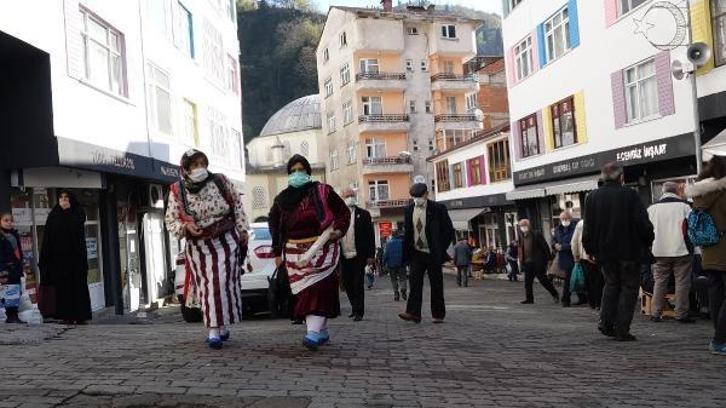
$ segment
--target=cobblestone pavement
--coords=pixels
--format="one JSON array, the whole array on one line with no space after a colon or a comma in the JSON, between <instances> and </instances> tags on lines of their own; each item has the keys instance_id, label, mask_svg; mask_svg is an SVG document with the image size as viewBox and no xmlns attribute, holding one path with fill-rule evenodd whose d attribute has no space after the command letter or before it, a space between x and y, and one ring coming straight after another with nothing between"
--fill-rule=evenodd
<instances>
[{"instance_id":1,"label":"cobblestone pavement","mask_svg":"<svg viewBox=\"0 0 726 408\"><path fill-rule=\"evenodd\" d=\"M393 302L387 278L377 281L375 289L368 291L366 320L357 324L343 317L331 322L332 344L314 353L301 347L302 328L284 321L257 317L234 329L232 339L221 352L207 349L202 341L204 334L200 326L183 323L173 308L148 324L95 324L41 333L43 341L0 346L0 407L30 406L179 407L205 406L258 407L560 407L726 407L726 358L711 355L705 350L711 326L704 321L689 326L668 322L656 325L637 315L633 329L640 341L620 344L597 334L595 313L585 307L565 309L555 305L539 286L535 305L519 305L523 293L522 284L496 281L475 282L473 287L458 289L451 278L446 279L448 316L444 325L433 325L428 318L418 325L401 321L396 316L404 306ZM30 337L40 328L23 328ZM344 299L344 316L350 311Z\"/></svg>"}]
</instances>

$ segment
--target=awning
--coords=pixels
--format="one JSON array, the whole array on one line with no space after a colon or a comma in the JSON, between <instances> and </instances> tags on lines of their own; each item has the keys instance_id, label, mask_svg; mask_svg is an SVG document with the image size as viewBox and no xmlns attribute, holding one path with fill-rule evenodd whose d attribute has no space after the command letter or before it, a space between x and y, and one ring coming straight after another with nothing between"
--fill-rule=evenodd
<instances>
[{"instance_id":1,"label":"awning","mask_svg":"<svg viewBox=\"0 0 726 408\"><path fill-rule=\"evenodd\" d=\"M510 200L521 200L537 198L559 194L589 191L596 189L598 183L599 175L592 175L590 176L547 183L544 183L520 187L506 194L506 198Z\"/></svg>"},{"instance_id":2,"label":"awning","mask_svg":"<svg viewBox=\"0 0 726 408\"><path fill-rule=\"evenodd\" d=\"M724 130L703 146L703 160L706 161L710 160L714 155L719 156L726 156L726 130Z\"/></svg>"},{"instance_id":3,"label":"awning","mask_svg":"<svg viewBox=\"0 0 726 408\"><path fill-rule=\"evenodd\" d=\"M450 210L449 215L452 221L453 225L456 230L462 230L464 231L469 230L469 221L485 211L485 209L479 208L475 208L471 209L466 209Z\"/></svg>"}]
</instances>

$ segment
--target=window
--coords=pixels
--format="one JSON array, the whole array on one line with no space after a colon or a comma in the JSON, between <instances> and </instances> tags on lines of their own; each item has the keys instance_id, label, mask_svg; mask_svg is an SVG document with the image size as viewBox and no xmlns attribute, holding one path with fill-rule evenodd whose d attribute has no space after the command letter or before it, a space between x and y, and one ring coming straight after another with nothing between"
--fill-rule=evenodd
<instances>
[{"instance_id":1,"label":"window","mask_svg":"<svg viewBox=\"0 0 726 408\"><path fill-rule=\"evenodd\" d=\"M436 177L438 189L439 192L449 191L450 189L449 169L448 160L444 160L436 163Z\"/></svg>"},{"instance_id":2,"label":"window","mask_svg":"<svg viewBox=\"0 0 726 408\"><path fill-rule=\"evenodd\" d=\"M649 0L618 0L620 8L619 13L619 15L623 15L628 13L634 9L648 1Z\"/></svg>"},{"instance_id":3,"label":"window","mask_svg":"<svg viewBox=\"0 0 726 408\"><path fill-rule=\"evenodd\" d=\"M425 101L425 112L430 114L431 112L431 101L427 101L429 100Z\"/></svg>"},{"instance_id":4,"label":"window","mask_svg":"<svg viewBox=\"0 0 726 408\"><path fill-rule=\"evenodd\" d=\"M376 139L366 139L366 158L382 158L386 157L386 146L385 141Z\"/></svg>"},{"instance_id":5,"label":"window","mask_svg":"<svg viewBox=\"0 0 726 408\"><path fill-rule=\"evenodd\" d=\"M529 76L533 70L533 65L532 40L531 35L514 47L516 72L517 80L521 80Z\"/></svg>"},{"instance_id":6,"label":"window","mask_svg":"<svg viewBox=\"0 0 726 408\"><path fill-rule=\"evenodd\" d=\"M445 130L441 133L446 143L443 146L444 150L450 149L466 141L471 139L473 131L469 130L455 129L450 130Z\"/></svg>"},{"instance_id":7,"label":"window","mask_svg":"<svg viewBox=\"0 0 726 408\"><path fill-rule=\"evenodd\" d=\"M335 114L332 112L327 114L328 134L334 133L336 130Z\"/></svg>"},{"instance_id":8,"label":"window","mask_svg":"<svg viewBox=\"0 0 726 408\"><path fill-rule=\"evenodd\" d=\"M405 63L406 71L412 72L413 70L413 60L409 59L406 59Z\"/></svg>"},{"instance_id":9,"label":"window","mask_svg":"<svg viewBox=\"0 0 726 408\"><path fill-rule=\"evenodd\" d=\"M307 141L303 141L300 145L300 154L304 156L308 156L310 153L310 146L308 142Z\"/></svg>"},{"instance_id":10,"label":"window","mask_svg":"<svg viewBox=\"0 0 726 408\"><path fill-rule=\"evenodd\" d=\"M204 21L203 52L203 65L207 74L210 78L214 82L220 86L224 86L225 80L224 56L222 36L212 23L207 20Z\"/></svg>"},{"instance_id":11,"label":"window","mask_svg":"<svg viewBox=\"0 0 726 408\"><path fill-rule=\"evenodd\" d=\"M455 188L459 188L463 187L463 182L462 165L461 163L457 163L453 165L453 187Z\"/></svg>"},{"instance_id":12,"label":"window","mask_svg":"<svg viewBox=\"0 0 726 408\"><path fill-rule=\"evenodd\" d=\"M339 159L337 150L331 153L330 156L331 170L335 170L339 168Z\"/></svg>"},{"instance_id":13,"label":"window","mask_svg":"<svg viewBox=\"0 0 726 408\"><path fill-rule=\"evenodd\" d=\"M416 27L408 27L407 30L408 35L418 35L418 28Z\"/></svg>"},{"instance_id":14,"label":"window","mask_svg":"<svg viewBox=\"0 0 726 408\"><path fill-rule=\"evenodd\" d=\"M490 144L487 146L489 170L489 178L491 182L497 182L507 180L511 178L509 146L509 140L503 140Z\"/></svg>"},{"instance_id":15,"label":"window","mask_svg":"<svg viewBox=\"0 0 726 408\"><path fill-rule=\"evenodd\" d=\"M265 192L264 188L260 186L255 186L252 191L252 209L264 209L266 206ZM257 237L257 234L254 235Z\"/></svg>"},{"instance_id":16,"label":"window","mask_svg":"<svg viewBox=\"0 0 726 408\"><path fill-rule=\"evenodd\" d=\"M81 19L81 37L84 54L84 78L94 85L104 90L127 97L127 92L125 80L125 63L123 53L123 34L97 19L84 9L80 9Z\"/></svg>"},{"instance_id":17,"label":"window","mask_svg":"<svg viewBox=\"0 0 726 408\"><path fill-rule=\"evenodd\" d=\"M467 185L474 185L485 184L482 176L481 167L481 163L482 159L478 157L477 158L471 159L467 161L468 168L468 172L470 179Z\"/></svg>"},{"instance_id":18,"label":"window","mask_svg":"<svg viewBox=\"0 0 726 408\"><path fill-rule=\"evenodd\" d=\"M423 72L427 72L428 70L428 60L421 60L421 71Z\"/></svg>"},{"instance_id":19,"label":"window","mask_svg":"<svg viewBox=\"0 0 726 408\"><path fill-rule=\"evenodd\" d=\"M416 102L414 100L410 100L412 101L409 101L409 109L410 113L416 113Z\"/></svg>"},{"instance_id":20,"label":"window","mask_svg":"<svg viewBox=\"0 0 726 408\"><path fill-rule=\"evenodd\" d=\"M651 59L625 70L625 83L626 103L627 119L628 123L634 122L652 117L658 114L659 110L658 101L658 94L655 64L655 60Z\"/></svg>"},{"instance_id":21,"label":"window","mask_svg":"<svg viewBox=\"0 0 726 408\"><path fill-rule=\"evenodd\" d=\"M363 110L363 114L368 116L369 115L382 115L383 113L382 108L381 97L373 97L363 96L362 98Z\"/></svg>"},{"instance_id":22,"label":"window","mask_svg":"<svg viewBox=\"0 0 726 408\"><path fill-rule=\"evenodd\" d=\"M348 161L348 165L356 163L357 153L357 144L355 140L351 140L348 144L347 151Z\"/></svg>"},{"instance_id":23,"label":"window","mask_svg":"<svg viewBox=\"0 0 726 408\"><path fill-rule=\"evenodd\" d=\"M340 46L341 48L346 46L347 44L347 36L346 32L342 32L339 39L340 41Z\"/></svg>"},{"instance_id":24,"label":"window","mask_svg":"<svg viewBox=\"0 0 726 408\"><path fill-rule=\"evenodd\" d=\"M171 103L170 82L169 77L165 72L154 66L148 63L149 79L149 104L151 125L156 131L170 136L172 132L171 115Z\"/></svg>"},{"instance_id":25,"label":"window","mask_svg":"<svg viewBox=\"0 0 726 408\"><path fill-rule=\"evenodd\" d=\"M522 142L521 144L522 148L522 156L527 157L540 154L540 148L538 136L538 130L537 115L532 115L519 121L519 125ZM494 181L493 177L491 181Z\"/></svg>"},{"instance_id":26,"label":"window","mask_svg":"<svg viewBox=\"0 0 726 408\"><path fill-rule=\"evenodd\" d=\"M569 20L567 6L558 12L549 20L544 23L544 29L546 41L546 61L551 61L560 57L570 49Z\"/></svg>"},{"instance_id":27,"label":"window","mask_svg":"<svg viewBox=\"0 0 726 408\"><path fill-rule=\"evenodd\" d=\"M712 0L713 30L715 54L715 61L717 65L721 65L726 64L726 0Z\"/></svg>"},{"instance_id":28,"label":"window","mask_svg":"<svg viewBox=\"0 0 726 408\"><path fill-rule=\"evenodd\" d=\"M326 94L326 97L330 97L333 93L334 91L333 87L332 78L329 78L325 81L324 86Z\"/></svg>"},{"instance_id":29,"label":"window","mask_svg":"<svg viewBox=\"0 0 726 408\"><path fill-rule=\"evenodd\" d=\"M453 75L454 73L454 62L449 60L450 61L443 61L442 64L442 69L443 73L449 75Z\"/></svg>"},{"instance_id":30,"label":"window","mask_svg":"<svg viewBox=\"0 0 726 408\"><path fill-rule=\"evenodd\" d=\"M172 24L170 16L171 15L168 2L164 0L146 0L146 4L148 12L151 18L153 28L157 30L161 33L171 38L171 24Z\"/></svg>"},{"instance_id":31,"label":"window","mask_svg":"<svg viewBox=\"0 0 726 408\"><path fill-rule=\"evenodd\" d=\"M471 112L478 108L478 97L477 93L471 93L466 95L466 102L467 112Z\"/></svg>"},{"instance_id":32,"label":"window","mask_svg":"<svg viewBox=\"0 0 726 408\"><path fill-rule=\"evenodd\" d=\"M525 0L508 0L510 3L511 9L513 9L523 2Z\"/></svg>"},{"instance_id":33,"label":"window","mask_svg":"<svg viewBox=\"0 0 726 408\"><path fill-rule=\"evenodd\" d=\"M552 116L553 124L554 146L558 148L578 143L577 142L577 138L574 113L574 101L572 97L566 99L555 104L550 107Z\"/></svg>"},{"instance_id":34,"label":"window","mask_svg":"<svg viewBox=\"0 0 726 408\"><path fill-rule=\"evenodd\" d=\"M360 69L361 73L366 74L377 74L380 72L379 67L379 63L378 59L360 59Z\"/></svg>"},{"instance_id":35,"label":"window","mask_svg":"<svg viewBox=\"0 0 726 408\"><path fill-rule=\"evenodd\" d=\"M188 9L184 5L177 1L173 4L174 10L174 45L192 58L194 58L193 31L193 23L192 16Z\"/></svg>"},{"instance_id":36,"label":"window","mask_svg":"<svg viewBox=\"0 0 726 408\"><path fill-rule=\"evenodd\" d=\"M350 64L346 63L340 68L341 86L341 87L344 86L349 83L351 79Z\"/></svg>"},{"instance_id":37,"label":"window","mask_svg":"<svg viewBox=\"0 0 726 408\"><path fill-rule=\"evenodd\" d=\"M329 60L329 52L328 48L325 48L323 51L323 56L324 62L328 62Z\"/></svg>"},{"instance_id":38,"label":"window","mask_svg":"<svg viewBox=\"0 0 726 408\"><path fill-rule=\"evenodd\" d=\"M443 38L451 39L455 39L457 38L456 27L455 25L442 25L441 28L441 33Z\"/></svg>"},{"instance_id":39,"label":"window","mask_svg":"<svg viewBox=\"0 0 726 408\"><path fill-rule=\"evenodd\" d=\"M226 118L224 114L217 110L209 107L207 113L209 128L209 133L211 137L212 154L219 159L220 165L231 165L234 161L234 150L231 139L226 126Z\"/></svg>"},{"instance_id":40,"label":"window","mask_svg":"<svg viewBox=\"0 0 726 408\"><path fill-rule=\"evenodd\" d=\"M419 149L418 145L418 141L415 139L414 138L412 142L413 148L414 151L418 151Z\"/></svg>"},{"instance_id":41,"label":"window","mask_svg":"<svg viewBox=\"0 0 726 408\"><path fill-rule=\"evenodd\" d=\"M198 123L198 119L197 106L188 100L184 99L182 103L184 124L183 131L183 142L188 146L199 146Z\"/></svg>"},{"instance_id":42,"label":"window","mask_svg":"<svg viewBox=\"0 0 726 408\"><path fill-rule=\"evenodd\" d=\"M457 112L457 104L456 97L452 96L447 96L446 99L446 110L447 114L456 114Z\"/></svg>"},{"instance_id":43,"label":"window","mask_svg":"<svg viewBox=\"0 0 726 408\"><path fill-rule=\"evenodd\" d=\"M237 59L230 55L228 55L228 75L227 86L228 90L238 95L239 89L239 77Z\"/></svg>"},{"instance_id":44,"label":"window","mask_svg":"<svg viewBox=\"0 0 726 408\"><path fill-rule=\"evenodd\" d=\"M433 138L429 138L428 141L428 147L429 151L433 151L434 149L434 140Z\"/></svg>"},{"instance_id":45,"label":"window","mask_svg":"<svg viewBox=\"0 0 726 408\"><path fill-rule=\"evenodd\" d=\"M344 116L344 125L347 125L353 122L353 110L352 101L348 101L343 104L342 108Z\"/></svg>"},{"instance_id":46,"label":"window","mask_svg":"<svg viewBox=\"0 0 726 408\"><path fill-rule=\"evenodd\" d=\"M228 154L230 162L228 163L233 167L238 167L244 169L244 143L241 132L235 129L230 128L229 134L230 146L230 150Z\"/></svg>"},{"instance_id":47,"label":"window","mask_svg":"<svg viewBox=\"0 0 726 408\"><path fill-rule=\"evenodd\" d=\"M375 180L368 182L369 190L369 201L375 202L389 200L389 186L387 180Z\"/></svg>"}]
</instances>

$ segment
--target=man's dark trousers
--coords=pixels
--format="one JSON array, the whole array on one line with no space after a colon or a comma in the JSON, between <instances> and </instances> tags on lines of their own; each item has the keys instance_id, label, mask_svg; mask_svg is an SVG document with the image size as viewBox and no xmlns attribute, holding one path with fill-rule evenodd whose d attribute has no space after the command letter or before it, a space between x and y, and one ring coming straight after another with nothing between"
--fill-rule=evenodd
<instances>
[{"instance_id":1,"label":"man's dark trousers","mask_svg":"<svg viewBox=\"0 0 726 408\"><path fill-rule=\"evenodd\" d=\"M593 263L585 261L580 262L584 270L585 276L585 284L589 306L594 309L601 306L604 282L602 274L598 267Z\"/></svg>"},{"instance_id":2,"label":"man's dark trousers","mask_svg":"<svg viewBox=\"0 0 726 408\"><path fill-rule=\"evenodd\" d=\"M546 275L546 265L535 262L525 262L523 266L525 277L525 281L526 301L534 301L533 288L533 284L535 277L536 277L545 289L548 290L553 297L558 297L557 291L551 281Z\"/></svg>"},{"instance_id":3,"label":"man's dark trousers","mask_svg":"<svg viewBox=\"0 0 726 408\"><path fill-rule=\"evenodd\" d=\"M410 285L410 293L407 304L407 313L419 317L421 316L422 301L423 279L425 273L428 273L429 281L431 288L431 314L433 318L443 319L445 316L445 307L443 289L443 274L441 266L433 262L430 255L424 252L414 251L411 260L411 267L409 279Z\"/></svg>"},{"instance_id":4,"label":"man's dark trousers","mask_svg":"<svg viewBox=\"0 0 726 408\"><path fill-rule=\"evenodd\" d=\"M363 317L364 313L364 283L366 259L359 256L349 259L341 258L342 276L343 285L345 289L348 298L352 307L352 315L359 316Z\"/></svg>"},{"instance_id":5,"label":"man's dark trousers","mask_svg":"<svg viewBox=\"0 0 726 408\"><path fill-rule=\"evenodd\" d=\"M605 286L602 300L601 311L601 325L607 328L614 328L615 334L621 336L629 334L632 321L637 300L640 281L640 266L639 262L631 261L616 261L602 264L601 268L605 281Z\"/></svg>"}]
</instances>

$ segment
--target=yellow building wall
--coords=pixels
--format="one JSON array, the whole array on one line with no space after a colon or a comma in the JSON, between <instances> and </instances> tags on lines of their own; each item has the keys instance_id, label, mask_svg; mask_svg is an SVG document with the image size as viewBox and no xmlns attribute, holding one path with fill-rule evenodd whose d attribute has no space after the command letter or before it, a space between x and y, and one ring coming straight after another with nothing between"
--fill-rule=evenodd
<instances>
[{"instance_id":1,"label":"yellow building wall","mask_svg":"<svg viewBox=\"0 0 726 408\"><path fill-rule=\"evenodd\" d=\"M584 91L580 91L574 95L575 122L576 126L577 135L578 143L587 143L588 139L587 126L586 119L585 98Z\"/></svg>"},{"instance_id":2,"label":"yellow building wall","mask_svg":"<svg viewBox=\"0 0 726 408\"><path fill-rule=\"evenodd\" d=\"M463 75L463 67L464 61L462 58L450 57L441 56L440 54L433 54L429 60L429 69L433 75L445 72L444 67L446 62L450 61L453 62L454 73L457 75Z\"/></svg>"},{"instance_id":3,"label":"yellow building wall","mask_svg":"<svg viewBox=\"0 0 726 408\"><path fill-rule=\"evenodd\" d=\"M368 182L375 180L387 180L389 187L389 195L391 200L405 199L409 198L410 178L409 174L405 173L400 174L392 174L370 175L363 176L362 182L360 185L360 189L364 191L365 200L369 202L370 198L369 195Z\"/></svg>"},{"instance_id":4,"label":"yellow building wall","mask_svg":"<svg viewBox=\"0 0 726 408\"><path fill-rule=\"evenodd\" d=\"M362 93L359 98L360 108L360 114L364 113L363 112L362 96L374 97L381 97L384 114L402 114L406 113L404 106L404 101L403 92L370 92Z\"/></svg>"},{"instance_id":5,"label":"yellow building wall","mask_svg":"<svg viewBox=\"0 0 726 408\"><path fill-rule=\"evenodd\" d=\"M702 42L708 45L713 51L714 43L712 29L712 23L710 1L708 0L692 0L691 5L692 30L693 42ZM715 68L715 64L713 54L711 59L697 71L697 75L703 75L708 73Z\"/></svg>"},{"instance_id":6,"label":"yellow building wall","mask_svg":"<svg viewBox=\"0 0 726 408\"><path fill-rule=\"evenodd\" d=\"M366 141L368 139L374 139L384 141L386 146L386 157L392 157L397 156L402 151L408 150L408 141L406 133L367 133L363 135L362 134L359 142L360 150L360 157L365 157Z\"/></svg>"},{"instance_id":7,"label":"yellow building wall","mask_svg":"<svg viewBox=\"0 0 726 408\"><path fill-rule=\"evenodd\" d=\"M432 95L434 107L434 114L448 114L446 100L447 97L456 97L456 106L458 114L466 114L466 101L465 96L463 92L453 93L438 91L433 91Z\"/></svg>"},{"instance_id":8,"label":"yellow building wall","mask_svg":"<svg viewBox=\"0 0 726 408\"><path fill-rule=\"evenodd\" d=\"M376 52L359 52L354 55L355 72L360 74L360 59L377 59L379 64L379 71L385 73L395 73L404 71L403 63L399 54L384 54Z\"/></svg>"}]
</instances>

